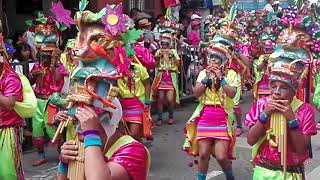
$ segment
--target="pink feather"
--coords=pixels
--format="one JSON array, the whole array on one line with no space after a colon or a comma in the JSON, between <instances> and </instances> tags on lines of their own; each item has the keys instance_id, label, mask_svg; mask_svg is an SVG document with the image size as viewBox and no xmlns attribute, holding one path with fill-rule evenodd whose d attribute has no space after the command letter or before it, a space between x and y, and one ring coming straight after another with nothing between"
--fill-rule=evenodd
<instances>
[{"instance_id":1,"label":"pink feather","mask_svg":"<svg viewBox=\"0 0 320 180\"><path fill-rule=\"evenodd\" d=\"M66 25L69 29L72 24L76 24L75 23L74 19L70 17L71 13L71 11L64 9L64 8L61 2L60 1L57 3L53 3L51 8L50 10L55 16L56 20L60 23Z\"/></svg>"}]
</instances>

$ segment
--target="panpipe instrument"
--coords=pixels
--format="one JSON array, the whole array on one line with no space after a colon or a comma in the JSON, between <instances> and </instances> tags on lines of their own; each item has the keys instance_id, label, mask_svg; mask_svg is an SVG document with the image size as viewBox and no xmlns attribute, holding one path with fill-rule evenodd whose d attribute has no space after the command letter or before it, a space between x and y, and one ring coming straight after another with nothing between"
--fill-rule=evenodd
<instances>
[{"instance_id":1,"label":"panpipe instrument","mask_svg":"<svg viewBox=\"0 0 320 180\"><path fill-rule=\"evenodd\" d=\"M278 151L281 155L281 164L283 167L283 171L284 179L286 179L287 163L287 121L285 117L282 113L278 112L274 112L271 116L271 122L270 127L272 134L275 138L275 141L270 141L270 145L278 148Z\"/></svg>"},{"instance_id":2,"label":"panpipe instrument","mask_svg":"<svg viewBox=\"0 0 320 180\"><path fill-rule=\"evenodd\" d=\"M69 102L67 108L67 110L69 110L74 106L75 102L82 102L86 104L92 104L92 99L93 99L91 95L87 93L85 88L83 87L76 87L74 91L74 93L69 93L68 97L67 98ZM69 126L68 125L73 119L70 115L66 121L61 121L58 127L52 140L52 143L54 143L59 135L63 133L65 127ZM119 91L120 90L116 87L112 85L110 85L110 88L107 95L106 100L109 101L113 101L114 99L117 95ZM72 89L69 91L73 91Z\"/></svg>"},{"instance_id":3,"label":"panpipe instrument","mask_svg":"<svg viewBox=\"0 0 320 180\"><path fill-rule=\"evenodd\" d=\"M84 164L85 150L83 144L76 137L76 144L78 147L78 155L75 160L69 162L68 165L68 171L67 178L70 180L85 180L85 168Z\"/></svg>"}]
</instances>

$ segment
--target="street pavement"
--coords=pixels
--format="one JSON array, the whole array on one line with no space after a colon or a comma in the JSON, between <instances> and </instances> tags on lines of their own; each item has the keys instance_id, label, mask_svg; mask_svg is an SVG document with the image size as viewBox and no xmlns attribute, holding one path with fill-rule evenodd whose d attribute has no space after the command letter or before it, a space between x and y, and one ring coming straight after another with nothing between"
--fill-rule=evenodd
<instances>
[{"instance_id":1,"label":"street pavement","mask_svg":"<svg viewBox=\"0 0 320 180\"><path fill-rule=\"evenodd\" d=\"M145 143L151 153L152 161L148 180L195 180L196 165L190 166L194 159L186 154L181 148L185 137L183 128L185 123L191 115L196 107L195 103L190 102L184 104L175 111L175 125L170 126L165 123L160 127L154 127L154 141ZM26 180L50 180L55 178L56 170L56 166L58 162L58 152L54 149L46 148L49 162L39 167L32 167L32 162L36 157L36 152L24 154L24 167L26 178ZM247 129L245 126L245 132L241 136L237 138L236 149L236 160L233 161L233 168L236 180L248 180L252 179L252 167L250 162L251 156L251 148L246 141ZM306 167L307 180L315 180L320 178L320 135L312 136L313 159L309 160L305 163ZM213 159L211 159L208 173L207 180L224 180L225 178L217 162ZM248 92L244 96L244 102L241 106L243 114L242 119L244 120L245 115L252 103L252 99ZM320 117L318 111L316 114L316 118ZM167 117L166 113L163 117Z\"/></svg>"}]
</instances>

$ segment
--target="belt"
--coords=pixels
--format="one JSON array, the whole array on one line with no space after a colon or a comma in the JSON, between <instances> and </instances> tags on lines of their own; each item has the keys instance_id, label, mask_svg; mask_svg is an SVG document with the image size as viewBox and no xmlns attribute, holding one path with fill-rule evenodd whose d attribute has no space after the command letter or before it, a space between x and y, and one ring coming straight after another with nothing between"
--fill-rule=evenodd
<instances>
[{"instance_id":1,"label":"belt","mask_svg":"<svg viewBox=\"0 0 320 180\"><path fill-rule=\"evenodd\" d=\"M302 164L294 166L287 166L287 172L292 173L296 173L304 175L305 171L304 170L304 165ZM267 163L259 163L255 165L271 170L276 171L281 171L283 170L283 166L281 165L275 165Z\"/></svg>"}]
</instances>

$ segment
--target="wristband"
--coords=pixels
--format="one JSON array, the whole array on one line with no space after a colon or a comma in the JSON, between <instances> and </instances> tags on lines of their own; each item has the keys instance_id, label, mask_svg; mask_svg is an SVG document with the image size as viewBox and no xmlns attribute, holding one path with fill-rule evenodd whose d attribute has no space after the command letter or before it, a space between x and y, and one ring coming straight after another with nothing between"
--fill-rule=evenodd
<instances>
[{"instance_id":1,"label":"wristband","mask_svg":"<svg viewBox=\"0 0 320 180\"><path fill-rule=\"evenodd\" d=\"M97 146L102 147L102 143L101 139L99 135L91 134L87 135L85 135L84 138L84 148L86 148L90 146Z\"/></svg>"},{"instance_id":2,"label":"wristband","mask_svg":"<svg viewBox=\"0 0 320 180\"><path fill-rule=\"evenodd\" d=\"M83 136L91 135L95 135L99 136L99 132L96 130L86 130L88 131L84 131L82 132Z\"/></svg>"},{"instance_id":3,"label":"wristband","mask_svg":"<svg viewBox=\"0 0 320 180\"><path fill-rule=\"evenodd\" d=\"M299 126L299 122L297 118L295 116L295 118L287 122L289 128L292 129L297 129Z\"/></svg>"},{"instance_id":4,"label":"wristband","mask_svg":"<svg viewBox=\"0 0 320 180\"><path fill-rule=\"evenodd\" d=\"M206 77L200 82L207 87L211 87L212 84L212 80L207 77Z\"/></svg>"},{"instance_id":5,"label":"wristband","mask_svg":"<svg viewBox=\"0 0 320 180\"><path fill-rule=\"evenodd\" d=\"M262 124L266 124L269 116L263 112L261 112L258 119Z\"/></svg>"},{"instance_id":6,"label":"wristband","mask_svg":"<svg viewBox=\"0 0 320 180\"><path fill-rule=\"evenodd\" d=\"M60 161L58 165L58 172L62 174L67 174L68 170L68 164L64 163L65 162Z\"/></svg>"},{"instance_id":7,"label":"wristband","mask_svg":"<svg viewBox=\"0 0 320 180\"><path fill-rule=\"evenodd\" d=\"M221 87L227 84L226 80L222 77L220 80L220 85Z\"/></svg>"}]
</instances>

